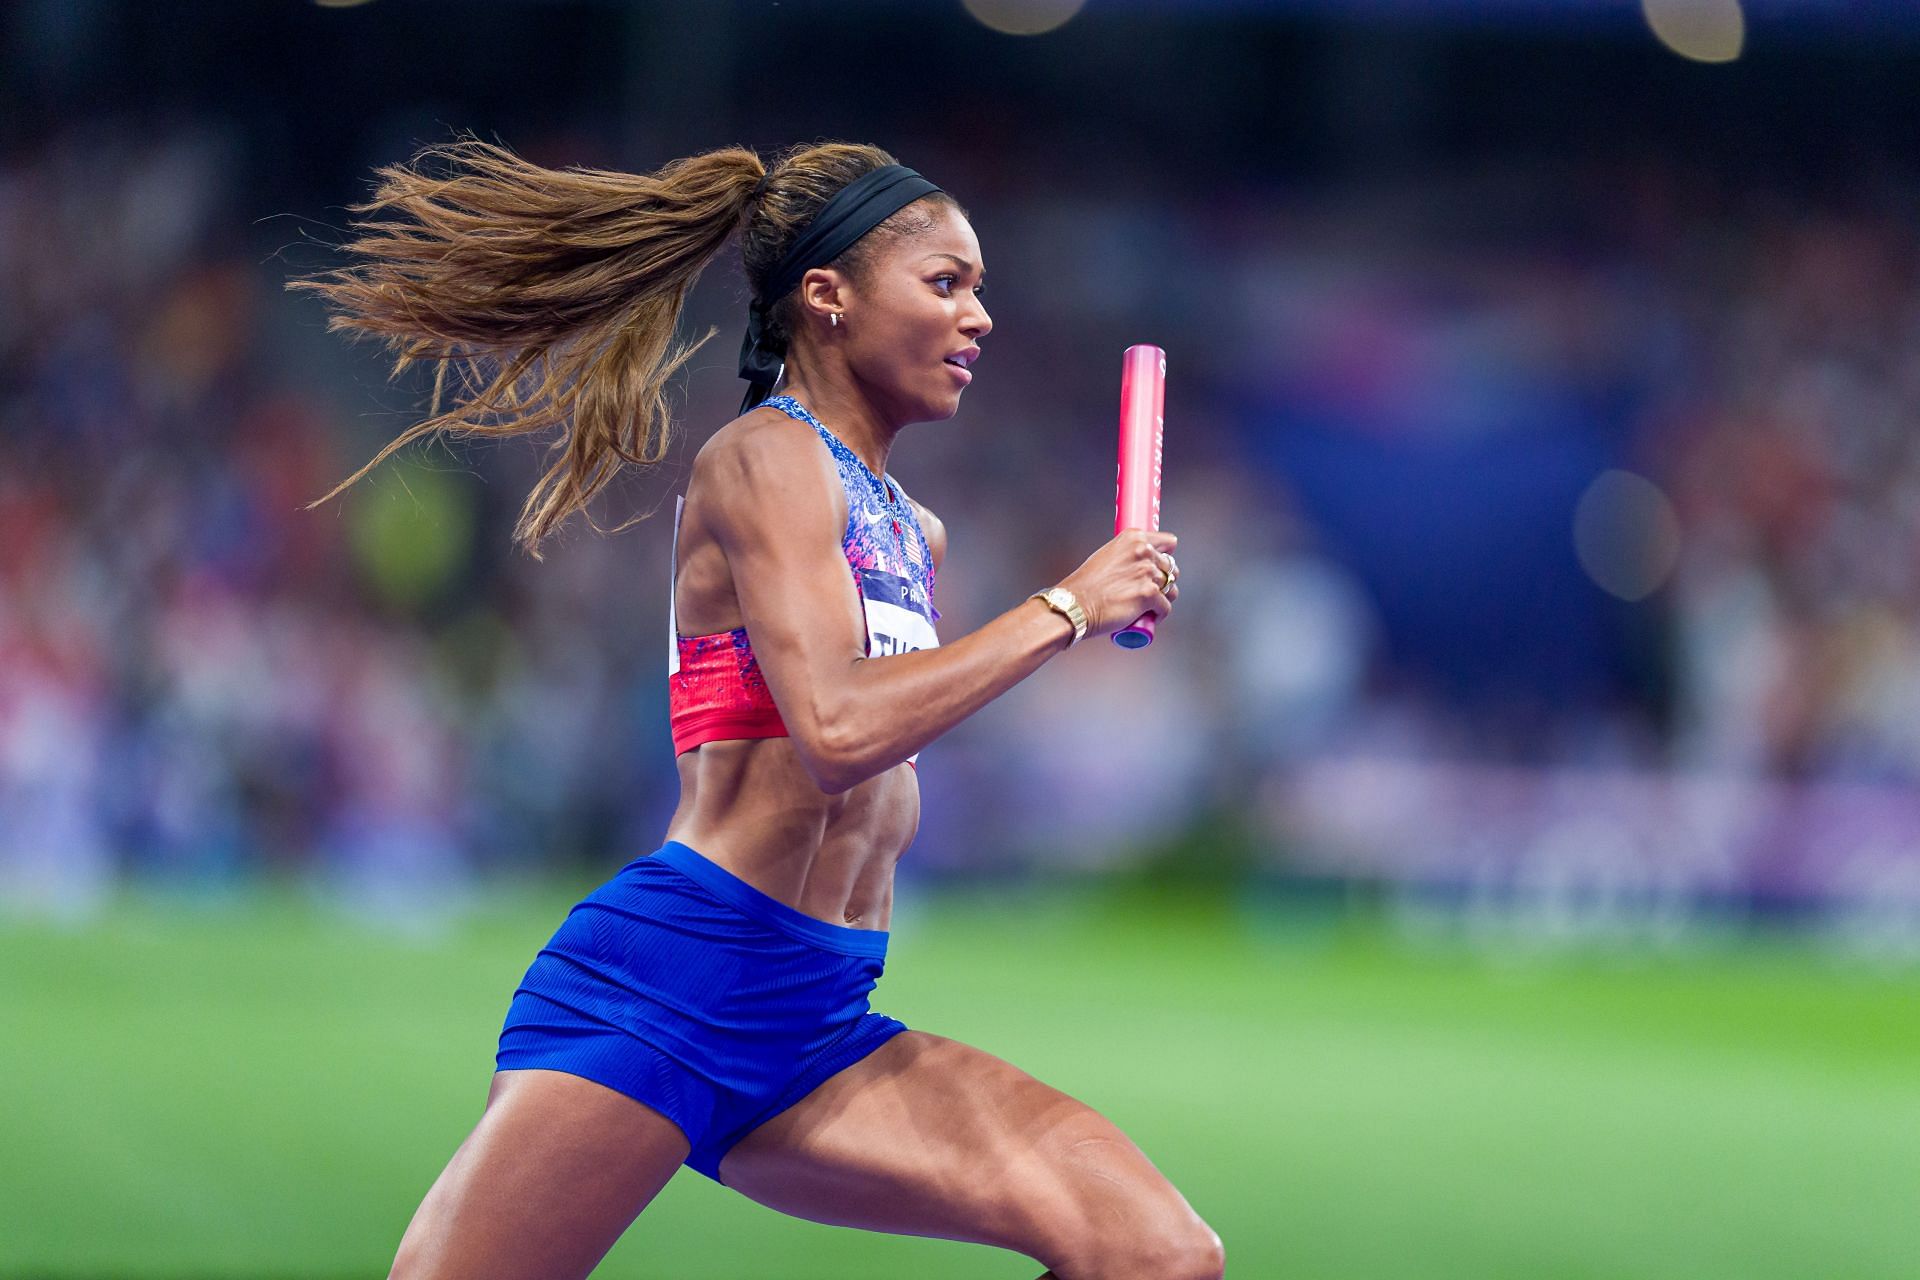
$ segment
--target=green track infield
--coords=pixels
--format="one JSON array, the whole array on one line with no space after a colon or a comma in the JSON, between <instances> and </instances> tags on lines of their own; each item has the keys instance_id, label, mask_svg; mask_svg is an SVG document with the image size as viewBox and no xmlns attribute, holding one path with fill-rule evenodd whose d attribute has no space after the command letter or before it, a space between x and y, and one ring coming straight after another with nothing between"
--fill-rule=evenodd
<instances>
[{"instance_id":1,"label":"green track infield","mask_svg":"<svg viewBox=\"0 0 1920 1280\"><path fill-rule=\"evenodd\" d=\"M1379 928L1069 897L1033 903L1014 892L914 901L899 915L876 1009L995 1052L1107 1113L1146 1150L1224 1237L1232 1277L1343 1280L1708 1280L1909 1280L1920 1273L1920 976L1849 969L1789 944L1725 944L1685 954L1492 960L1401 945ZM576 894L552 890L502 898L435 937L407 940L290 898L264 895L209 909L131 900L80 928L0 922L0 1276L101 1277L317 1277L381 1275L418 1200L481 1111L498 1027L516 980ZM683 1170L597 1275L755 1280L1032 1280L1039 1267L1012 1255L947 1242L883 1237L789 1221Z\"/></svg>"}]
</instances>

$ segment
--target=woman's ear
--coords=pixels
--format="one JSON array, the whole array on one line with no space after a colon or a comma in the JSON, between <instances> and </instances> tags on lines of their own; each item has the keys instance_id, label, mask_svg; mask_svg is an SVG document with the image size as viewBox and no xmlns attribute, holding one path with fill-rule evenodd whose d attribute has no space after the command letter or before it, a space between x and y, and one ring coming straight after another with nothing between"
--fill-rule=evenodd
<instances>
[{"instance_id":1,"label":"woman's ear","mask_svg":"<svg viewBox=\"0 0 1920 1280\"><path fill-rule=\"evenodd\" d=\"M840 272L830 268L813 268L804 273L799 287L800 301L803 309L824 321L829 314L844 312L851 292L850 284Z\"/></svg>"}]
</instances>

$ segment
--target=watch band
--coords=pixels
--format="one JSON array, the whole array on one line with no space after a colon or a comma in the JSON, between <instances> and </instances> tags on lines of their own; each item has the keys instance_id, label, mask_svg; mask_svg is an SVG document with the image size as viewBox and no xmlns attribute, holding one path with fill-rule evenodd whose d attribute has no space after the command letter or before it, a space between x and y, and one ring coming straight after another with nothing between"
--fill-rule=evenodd
<instances>
[{"instance_id":1,"label":"watch band","mask_svg":"<svg viewBox=\"0 0 1920 1280\"><path fill-rule=\"evenodd\" d=\"M1068 647L1085 637L1088 627L1088 618L1083 608L1070 590L1058 585L1035 592L1030 598L1041 599L1048 607L1066 617L1075 629Z\"/></svg>"}]
</instances>

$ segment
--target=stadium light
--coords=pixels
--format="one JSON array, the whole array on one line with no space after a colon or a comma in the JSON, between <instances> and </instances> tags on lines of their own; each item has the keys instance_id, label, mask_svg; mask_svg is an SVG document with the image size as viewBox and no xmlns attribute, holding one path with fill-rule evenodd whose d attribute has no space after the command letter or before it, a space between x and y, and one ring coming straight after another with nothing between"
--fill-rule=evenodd
<instances>
[{"instance_id":1,"label":"stadium light","mask_svg":"<svg viewBox=\"0 0 1920 1280\"><path fill-rule=\"evenodd\" d=\"M1661 43L1680 56L1700 62L1729 62L1739 58L1744 44L1745 22L1740 0L1641 0L1647 24Z\"/></svg>"},{"instance_id":2,"label":"stadium light","mask_svg":"<svg viewBox=\"0 0 1920 1280\"><path fill-rule=\"evenodd\" d=\"M984 25L1001 33L1017 35L1038 35L1057 29L1068 21L1083 7L1085 0L963 0L964 9Z\"/></svg>"}]
</instances>

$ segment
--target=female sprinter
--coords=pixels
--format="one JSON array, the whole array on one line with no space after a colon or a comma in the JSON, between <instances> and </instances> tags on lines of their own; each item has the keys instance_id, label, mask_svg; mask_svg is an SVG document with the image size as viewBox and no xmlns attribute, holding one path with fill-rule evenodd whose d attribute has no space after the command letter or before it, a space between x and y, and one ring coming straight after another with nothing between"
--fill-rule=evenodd
<instances>
[{"instance_id":1,"label":"female sprinter","mask_svg":"<svg viewBox=\"0 0 1920 1280\"><path fill-rule=\"evenodd\" d=\"M982 255L964 209L878 148L836 143L793 148L768 168L751 150L726 148L671 163L651 175L538 167L478 140L460 140L388 169L359 223L355 264L306 282L336 308L330 326L384 339L399 357L461 372L465 400L411 427L338 489L423 432L558 432L554 461L528 499L514 536L531 550L626 464L658 462L669 440L663 384L698 346L669 351L684 297L737 227L754 299L742 367L748 403L697 452L676 522L668 692L682 794L662 848L632 861L576 907L533 962L509 1007L484 1114L425 1197L398 1247L395 1277L585 1277L682 1163L774 1209L820 1222L985 1243L1028 1254L1058 1280L1213 1280L1223 1269L1221 1242L1140 1150L1106 1117L992 1055L867 1010L888 939L894 865L918 828L917 752L1083 637L1103 635L1177 598L1172 534L1127 531L1094 553L1046 599L1029 596L970 635L939 645L931 596L945 528L885 475L889 451L907 424L952 418L991 322L981 300Z\"/></svg>"}]
</instances>

